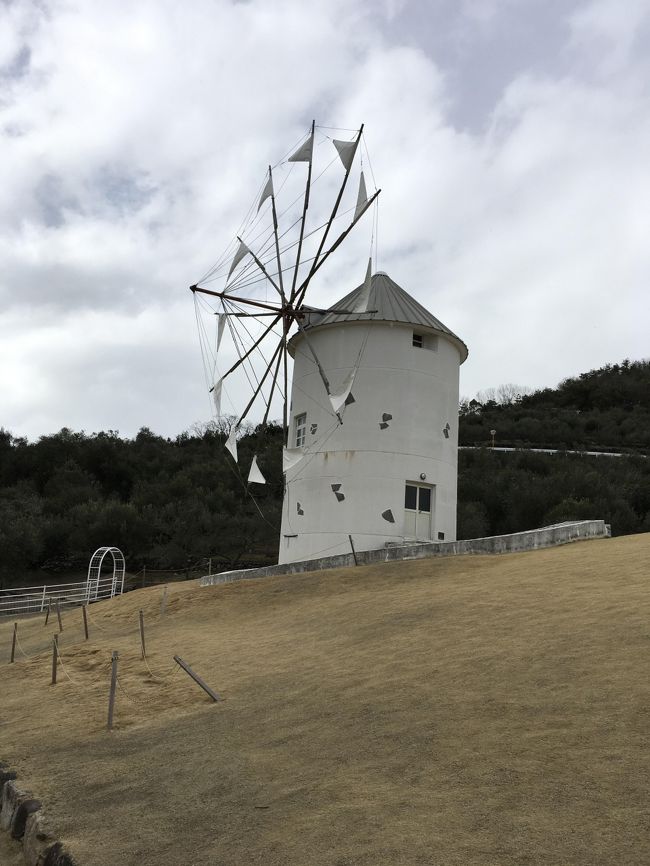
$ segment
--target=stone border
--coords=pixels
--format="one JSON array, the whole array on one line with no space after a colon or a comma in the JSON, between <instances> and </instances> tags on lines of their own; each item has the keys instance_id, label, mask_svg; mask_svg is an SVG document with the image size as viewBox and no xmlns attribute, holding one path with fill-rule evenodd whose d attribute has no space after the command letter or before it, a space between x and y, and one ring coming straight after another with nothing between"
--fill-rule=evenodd
<instances>
[{"instance_id":1,"label":"stone border","mask_svg":"<svg viewBox=\"0 0 650 866\"><path fill-rule=\"evenodd\" d=\"M22 843L24 861L29 866L76 866L76 862L63 846L48 830L43 814L41 802L20 787L16 781L17 774L0 761L0 829L10 834L11 838Z\"/></svg>"},{"instance_id":2,"label":"stone border","mask_svg":"<svg viewBox=\"0 0 650 866\"><path fill-rule=\"evenodd\" d=\"M519 552L561 545L575 541L596 538L607 538L611 536L611 527L602 520L572 521L528 531L504 535L450 542L423 542L405 545L396 545L368 551L356 551L357 564L352 553L252 569L235 570L201 577L200 586L217 585L241 580L254 579L277 575L298 574L342 567L443 556L493 554Z\"/></svg>"}]
</instances>

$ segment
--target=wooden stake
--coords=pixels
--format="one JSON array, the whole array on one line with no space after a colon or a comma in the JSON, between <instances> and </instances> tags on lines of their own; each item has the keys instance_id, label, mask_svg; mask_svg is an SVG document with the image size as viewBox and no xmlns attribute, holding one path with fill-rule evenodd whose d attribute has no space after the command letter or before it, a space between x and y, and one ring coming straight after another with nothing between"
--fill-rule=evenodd
<instances>
[{"instance_id":1,"label":"wooden stake","mask_svg":"<svg viewBox=\"0 0 650 866\"><path fill-rule=\"evenodd\" d=\"M355 566L358 566L358 561L357 556L352 537L351 535L348 535L352 551Z\"/></svg>"},{"instance_id":2,"label":"wooden stake","mask_svg":"<svg viewBox=\"0 0 650 866\"><path fill-rule=\"evenodd\" d=\"M108 730L112 730L116 688L117 682L118 658L118 652L113 650L111 662L112 666L111 671L111 678L109 698L108 717L108 722L107 726Z\"/></svg>"},{"instance_id":3,"label":"wooden stake","mask_svg":"<svg viewBox=\"0 0 650 866\"><path fill-rule=\"evenodd\" d=\"M89 636L87 616L87 609L86 605L83 605L82 608L83 622L85 635L85 639L88 640Z\"/></svg>"},{"instance_id":4,"label":"wooden stake","mask_svg":"<svg viewBox=\"0 0 650 866\"><path fill-rule=\"evenodd\" d=\"M10 662L10 663L14 663L15 659L15 653L17 638L17 633L18 625L17 621L14 625Z\"/></svg>"},{"instance_id":5,"label":"wooden stake","mask_svg":"<svg viewBox=\"0 0 650 866\"><path fill-rule=\"evenodd\" d=\"M219 701L219 696L195 673L183 659L176 655L173 658L186 672L215 702Z\"/></svg>"},{"instance_id":6,"label":"wooden stake","mask_svg":"<svg viewBox=\"0 0 650 866\"><path fill-rule=\"evenodd\" d=\"M63 632L62 618L61 620L60 606L59 601L57 598L56 605L56 611L58 620L59 628L59 632Z\"/></svg>"},{"instance_id":7,"label":"wooden stake","mask_svg":"<svg viewBox=\"0 0 650 866\"><path fill-rule=\"evenodd\" d=\"M140 637L141 641L141 658L144 660L146 656L145 642L144 621L144 615L142 610L140 610L139 613Z\"/></svg>"},{"instance_id":8,"label":"wooden stake","mask_svg":"<svg viewBox=\"0 0 650 866\"><path fill-rule=\"evenodd\" d=\"M47 626L51 610L52 603L51 598L48 601L48 606L45 619L44 626Z\"/></svg>"},{"instance_id":9,"label":"wooden stake","mask_svg":"<svg viewBox=\"0 0 650 866\"><path fill-rule=\"evenodd\" d=\"M52 678L51 683L52 685L56 684L57 680L57 672L58 650L58 635L54 635L53 638L52 666Z\"/></svg>"}]
</instances>

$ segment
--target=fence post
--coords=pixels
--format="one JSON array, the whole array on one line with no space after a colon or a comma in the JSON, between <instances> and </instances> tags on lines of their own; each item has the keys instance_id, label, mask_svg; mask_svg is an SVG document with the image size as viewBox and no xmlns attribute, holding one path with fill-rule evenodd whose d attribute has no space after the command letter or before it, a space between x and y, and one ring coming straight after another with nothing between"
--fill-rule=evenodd
<instances>
[{"instance_id":1,"label":"fence post","mask_svg":"<svg viewBox=\"0 0 650 866\"><path fill-rule=\"evenodd\" d=\"M111 678L109 698L108 717L108 722L107 726L108 730L111 730L113 726L113 717L115 700L115 696L117 680L118 658L118 652L113 650L112 654L111 665Z\"/></svg>"},{"instance_id":2,"label":"fence post","mask_svg":"<svg viewBox=\"0 0 650 866\"><path fill-rule=\"evenodd\" d=\"M146 656L145 643L144 621L144 617L143 610L140 610L139 613L140 637L141 641L141 658L144 660Z\"/></svg>"},{"instance_id":3,"label":"fence post","mask_svg":"<svg viewBox=\"0 0 650 866\"><path fill-rule=\"evenodd\" d=\"M52 678L51 683L52 685L56 684L57 680L57 669L58 647L58 635L54 635L53 638L52 666Z\"/></svg>"},{"instance_id":4,"label":"fence post","mask_svg":"<svg viewBox=\"0 0 650 866\"><path fill-rule=\"evenodd\" d=\"M43 591L42 595L40 612L42 613L44 609L46 596L46 590L47 586L45 584L43 587Z\"/></svg>"},{"instance_id":5,"label":"fence post","mask_svg":"<svg viewBox=\"0 0 650 866\"><path fill-rule=\"evenodd\" d=\"M60 606L59 601L57 598L56 605L56 611L58 620L59 628L59 632L63 632L62 618L61 620Z\"/></svg>"},{"instance_id":6,"label":"fence post","mask_svg":"<svg viewBox=\"0 0 650 866\"><path fill-rule=\"evenodd\" d=\"M10 663L14 663L15 659L15 652L16 646L18 625L17 621L14 625L10 662Z\"/></svg>"},{"instance_id":7,"label":"fence post","mask_svg":"<svg viewBox=\"0 0 650 866\"><path fill-rule=\"evenodd\" d=\"M84 625L85 639L88 640L89 638L88 626L86 605L82 605L83 625Z\"/></svg>"},{"instance_id":8,"label":"fence post","mask_svg":"<svg viewBox=\"0 0 650 866\"><path fill-rule=\"evenodd\" d=\"M201 677L197 675L183 659L176 654L173 658L176 663L211 697L213 701L217 702L219 701L219 697L205 682Z\"/></svg>"},{"instance_id":9,"label":"fence post","mask_svg":"<svg viewBox=\"0 0 650 866\"><path fill-rule=\"evenodd\" d=\"M45 626L47 626L51 609L52 602L51 597L48 601L48 608L46 614L44 625Z\"/></svg>"},{"instance_id":10,"label":"fence post","mask_svg":"<svg viewBox=\"0 0 650 866\"><path fill-rule=\"evenodd\" d=\"M352 551L355 566L358 566L358 562L357 555L353 541L352 537L353 536L349 535L349 540Z\"/></svg>"}]
</instances>

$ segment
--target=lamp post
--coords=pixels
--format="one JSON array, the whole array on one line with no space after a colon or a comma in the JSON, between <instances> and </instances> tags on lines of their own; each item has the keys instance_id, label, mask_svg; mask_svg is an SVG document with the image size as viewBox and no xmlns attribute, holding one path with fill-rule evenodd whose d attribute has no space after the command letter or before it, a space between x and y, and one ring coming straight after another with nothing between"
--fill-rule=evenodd
<instances>
[{"instance_id":1,"label":"lamp post","mask_svg":"<svg viewBox=\"0 0 650 866\"><path fill-rule=\"evenodd\" d=\"M491 442L491 447L494 448L495 446L495 436L497 431L493 428L490 432L492 441Z\"/></svg>"}]
</instances>

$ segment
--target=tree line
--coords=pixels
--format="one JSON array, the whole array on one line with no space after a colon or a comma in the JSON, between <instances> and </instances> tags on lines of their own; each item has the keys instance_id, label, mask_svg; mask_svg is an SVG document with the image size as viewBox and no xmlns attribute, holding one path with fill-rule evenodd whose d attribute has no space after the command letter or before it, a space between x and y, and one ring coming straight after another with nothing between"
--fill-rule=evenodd
<instances>
[{"instance_id":1,"label":"tree line","mask_svg":"<svg viewBox=\"0 0 650 866\"><path fill-rule=\"evenodd\" d=\"M556 389L546 388L531 393L515 385L504 386L478 395L472 400L464 398L460 404L459 441L461 445L486 445L492 442L492 430L496 431L494 438L495 444L505 446L607 451L636 453L650 451L650 361L625 361L620 364L613 364L566 379Z\"/></svg>"},{"instance_id":2,"label":"tree line","mask_svg":"<svg viewBox=\"0 0 650 866\"><path fill-rule=\"evenodd\" d=\"M281 465L282 429L276 425L243 429L238 444L240 471L223 446L232 423L227 420L167 439L144 428L130 440L113 431L88 434L65 429L31 443L0 428L0 581L7 585L31 570L66 573L83 569L96 547L116 542L127 556L130 569L203 569L209 557L218 569L260 565L276 561L283 490ZM643 456L650 448L650 362L622 362L563 381L557 388L526 394L509 387L460 404L459 443L477 448L459 451L458 538L465 538L519 531L565 520L599 517L611 523L615 535L650 530L650 461ZM489 448L493 428L498 446L627 451L629 456L619 458L525 452L501 453ZM267 482L251 496L245 481L254 453Z\"/></svg>"}]
</instances>

